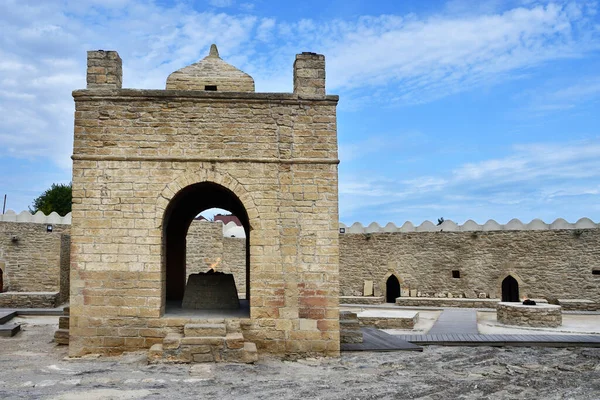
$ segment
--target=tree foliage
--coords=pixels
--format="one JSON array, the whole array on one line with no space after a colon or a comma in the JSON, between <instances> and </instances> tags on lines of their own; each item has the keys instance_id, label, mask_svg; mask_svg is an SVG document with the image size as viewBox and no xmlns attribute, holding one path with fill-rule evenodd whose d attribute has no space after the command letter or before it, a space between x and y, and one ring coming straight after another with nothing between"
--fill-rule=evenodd
<instances>
[{"instance_id":1,"label":"tree foliage","mask_svg":"<svg viewBox=\"0 0 600 400\"><path fill-rule=\"evenodd\" d=\"M33 201L33 208L30 207L30 212L35 213L41 211L47 215L52 212L56 212L60 215L63 216L70 212L72 208L72 186L70 182L69 184L52 184L50 188L43 193Z\"/></svg>"}]
</instances>

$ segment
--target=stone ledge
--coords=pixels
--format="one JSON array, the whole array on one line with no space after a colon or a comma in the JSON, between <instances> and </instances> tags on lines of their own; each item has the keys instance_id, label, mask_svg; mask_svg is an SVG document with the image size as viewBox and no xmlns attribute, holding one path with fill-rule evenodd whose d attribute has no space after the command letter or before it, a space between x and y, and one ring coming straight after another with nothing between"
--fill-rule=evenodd
<instances>
[{"instance_id":1,"label":"stone ledge","mask_svg":"<svg viewBox=\"0 0 600 400\"><path fill-rule=\"evenodd\" d=\"M419 321L419 313L415 311L370 310L366 311L363 311L357 314L358 319L361 325L381 329L414 329L415 324Z\"/></svg>"},{"instance_id":2,"label":"stone ledge","mask_svg":"<svg viewBox=\"0 0 600 400\"><path fill-rule=\"evenodd\" d=\"M53 308L57 307L59 298L59 292L4 292L0 294L0 308Z\"/></svg>"},{"instance_id":3,"label":"stone ledge","mask_svg":"<svg viewBox=\"0 0 600 400\"><path fill-rule=\"evenodd\" d=\"M456 298L440 298L418 297L400 297L396 299L396 305L402 306L417 307L453 307L476 308L495 308L496 305L501 299L478 299Z\"/></svg>"},{"instance_id":4,"label":"stone ledge","mask_svg":"<svg viewBox=\"0 0 600 400\"><path fill-rule=\"evenodd\" d=\"M329 95L322 97L304 97L300 95L291 93L266 93L244 92L197 91L189 90L170 90L148 89L115 89L95 88L93 89L84 89L76 90L72 92L73 97L78 101L88 99L97 99L110 98L111 100L126 99L158 99L162 98L167 99L188 99L207 100L213 102L220 99L228 101L233 100L254 100L260 102L269 102L275 100L285 101L299 103L311 102L332 103L333 106L339 102L339 95Z\"/></svg>"},{"instance_id":5,"label":"stone ledge","mask_svg":"<svg viewBox=\"0 0 600 400\"><path fill-rule=\"evenodd\" d=\"M560 305L564 311L596 311L600 309L600 304L590 300L584 299L558 299L558 305Z\"/></svg>"},{"instance_id":6,"label":"stone ledge","mask_svg":"<svg viewBox=\"0 0 600 400\"><path fill-rule=\"evenodd\" d=\"M357 304L376 305L381 304L385 301L383 297L363 296L340 296L339 299L340 304Z\"/></svg>"}]
</instances>

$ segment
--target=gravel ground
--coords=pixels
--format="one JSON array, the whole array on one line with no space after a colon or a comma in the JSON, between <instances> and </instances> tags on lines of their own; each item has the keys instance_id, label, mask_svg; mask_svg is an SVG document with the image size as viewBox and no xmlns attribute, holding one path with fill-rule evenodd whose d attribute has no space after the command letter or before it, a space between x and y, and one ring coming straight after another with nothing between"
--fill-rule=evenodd
<instances>
[{"instance_id":1,"label":"gravel ground","mask_svg":"<svg viewBox=\"0 0 600 400\"><path fill-rule=\"evenodd\" d=\"M255 365L220 364L174 365L147 365L144 353L132 353L121 356L66 360L66 347L57 347L52 341L54 325L26 325L22 333L12 338L0 338L0 399L184 399L188 398L249 399L404 399L600 399L600 348L549 349L545 348L440 347L436 346L426 347L424 352L360 353L345 353L340 359L308 359L295 362L264 359Z\"/></svg>"}]
</instances>

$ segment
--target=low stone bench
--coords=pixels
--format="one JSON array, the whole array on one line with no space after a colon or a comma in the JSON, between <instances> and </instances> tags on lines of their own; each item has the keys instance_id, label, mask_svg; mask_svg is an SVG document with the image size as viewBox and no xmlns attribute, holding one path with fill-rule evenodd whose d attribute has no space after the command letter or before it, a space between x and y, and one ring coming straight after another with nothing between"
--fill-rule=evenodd
<instances>
[{"instance_id":1,"label":"low stone bench","mask_svg":"<svg viewBox=\"0 0 600 400\"><path fill-rule=\"evenodd\" d=\"M381 329L413 329L419 318L419 314L417 311L401 310L396 311L388 310L368 310L357 313L358 320L361 326L366 326Z\"/></svg>"},{"instance_id":2,"label":"low stone bench","mask_svg":"<svg viewBox=\"0 0 600 400\"><path fill-rule=\"evenodd\" d=\"M557 327L562 325L562 317L561 306L548 304L537 304L533 306L524 305L519 302L501 302L496 305L497 315L497 321L502 324L518 326L541 327Z\"/></svg>"},{"instance_id":3,"label":"low stone bench","mask_svg":"<svg viewBox=\"0 0 600 400\"><path fill-rule=\"evenodd\" d=\"M350 304L373 305L378 305L384 303L384 297L364 296L340 296L339 300L340 304Z\"/></svg>"},{"instance_id":4,"label":"low stone bench","mask_svg":"<svg viewBox=\"0 0 600 400\"><path fill-rule=\"evenodd\" d=\"M495 308L496 305L501 299L478 299L456 298L444 298L422 297L398 297L396 300L396 305L411 307L452 307L475 308Z\"/></svg>"},{"instance_id":5,"label":"low stone bench","mask_svg":"<svg viewBox=\"0 0 600 400\"><path fill-rule=\"evenodd\" d=\"M558 303L562 308L563 310L568 311L596 311L600 309L599 304L593 301L585 299L557 299Z\"/></svg>"},{"instance_id":6,"label":"low stone bench","mask_svg":"<svg viewBox=\"0 0 600 400\"><path fill-rule=\"evenodd\" d=\"M54 308L58 306L59 298L59 292L2 292L0 295L0 308Z\"/></svg>"}]
</instances>

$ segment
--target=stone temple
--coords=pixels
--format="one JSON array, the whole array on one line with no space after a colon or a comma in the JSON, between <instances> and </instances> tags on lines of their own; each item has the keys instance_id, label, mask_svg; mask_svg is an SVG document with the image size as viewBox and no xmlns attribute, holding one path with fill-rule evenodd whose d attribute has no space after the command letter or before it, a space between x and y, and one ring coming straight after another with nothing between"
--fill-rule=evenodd
<instances>
[{"instance_id":1,"label":"stone temple","mask_svg":"<svg viewBox=\"0 0 600 400\"><path fill-rule=\"evenodd\" d=\"M73 164L73 204L71 234L70 356L79 356L89 353L109 354L152 347L154 355L187 361L251 359L256 352L280 355L338 355L340 347L339 328L339 300L338 167L336 119L337 96L325 95L325 57L310 52L297 55L293 67L293 93L255 93L253 78L223 61L214 45L207 57L168 76L165 90L122 89L122 61L115 51L88 51L87 89L73 91L76 106ZM227 209L239 217L245 232L245 295L238 310L209 315L180 306L186 292L186 235L191 222L200 212L213 207ZM202 344L204 335L213 338L212 350Z\"/></svg>"}]
</instances>

